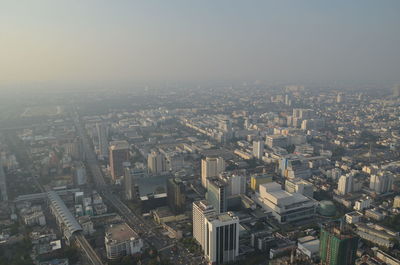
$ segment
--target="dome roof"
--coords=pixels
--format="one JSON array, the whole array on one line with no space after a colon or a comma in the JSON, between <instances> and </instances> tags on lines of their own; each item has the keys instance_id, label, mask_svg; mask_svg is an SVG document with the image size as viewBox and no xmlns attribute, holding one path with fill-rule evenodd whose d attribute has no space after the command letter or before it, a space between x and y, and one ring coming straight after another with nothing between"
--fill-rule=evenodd
<instances>
[{"instance_id":1,"label":"dome roof","mask_svg":"<svg viewBox=\"0 0 400 265\"><path fill-rule=\"evenodd\" d=\"M324 200L320 202L317 209L318 213L324 216L334 216L336 213L336 208L333 202L328 200Z\"/></svg>"}]
</instances>

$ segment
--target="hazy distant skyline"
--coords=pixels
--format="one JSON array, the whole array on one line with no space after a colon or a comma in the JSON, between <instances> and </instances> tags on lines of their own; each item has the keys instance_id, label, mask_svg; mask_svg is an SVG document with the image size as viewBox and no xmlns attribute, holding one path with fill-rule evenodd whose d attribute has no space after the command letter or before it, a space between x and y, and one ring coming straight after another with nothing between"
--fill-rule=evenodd
<instances>
[{"instance_id":1,"label":"hazy distant skyline","mask_svg":"<svg viewBox=\"0 0 400 265\"><path fill-rule=\"evenodd\" d=\"M77 84L106 83L155 82L239 80L286 81L385 81L400 83L400 0L381 1L369 0L341 1L302 0L290 1L240 1L228 0L206 1L159 1L45 0L41 1L1 0L0 5L0 88L16 85L27 86L36 83L58 84L73 83Z\"/></svg>"}]
</instances>

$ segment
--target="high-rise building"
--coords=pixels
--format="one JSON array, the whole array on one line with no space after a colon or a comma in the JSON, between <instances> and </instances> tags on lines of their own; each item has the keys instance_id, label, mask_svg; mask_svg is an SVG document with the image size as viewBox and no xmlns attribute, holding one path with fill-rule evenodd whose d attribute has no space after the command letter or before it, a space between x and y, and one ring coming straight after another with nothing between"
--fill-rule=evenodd
<instances>
[{"instance_id":1,"label":"high-rise building","mask_svg":"<svg viewBox=\"0 0 400 265\"><path fill-rule=\"evenodd\" d=\"M352 174L348 174L346 175L342 175L339 179L338 184L338 188L337 190L339 195L345 195L351 192L352 192L353 180L353 176Z\"/></svg>"},{"instance_id":2,"label":"high-rise building","mask_svg":"<svg viewBox=\"0 0 400 265\"><path fill-rule=\"evenodd\" d=\"M247 184L245 175L240 173L240 172L235 173L229 172L223 172L217 177L221 180L226 183L226 196L233 196L246 193L246 188Z\"/></svg>"},{"instance_id":3,"label":"high-rise building","mask_svg":"<svg viewBox=\"0 0 400 265\"><path fill-rule=\"evenodd\" d=\"M379 194L388 192L389 191L392 189L393 181L393 177L389 174L380 173L376 174L372 174L370 177L370 189L374 191Z\"/></svg>"},{"instance_id":4,"label":"high-rise building","mask_svg":"<svg viewBox=\"0 0 400 265\"><path fill-rule=\"evenodd\" d=\"M137 189L137 185L134 185L134 182L133 177L131 173L131 166L130 162L125 162L123 163L124 171L124 183L123 181L124 187L124 192L125 198L126 200L130 200L137 199L139 196Z\"/></svg>"},{"instance_id":5,"label":"high-rise building","mask_svg":"<svg viewBox=\"0 0 400 265\"><path fill-rule=\"evenodd\" d=\"M239 253L239 218L231 212L207 216L205 220L205 244L204 253L206 258L210 264L224 264L230 262L235 261Z\"/></svg>"},{"instance_id":6,"label":"high-rise building","mask_svg":"<svg viewBox=\"0 0 400 265\"><path fill-rule=\"evenodd\" d=\"M0 200L3 201L7 201L8 199L7 191L6 180L6 176L2 165L0 163Z\"/></svg>"},{"instance_id":7,"label":"high-rise building","mask_svg":"<svg viewBox=\"0 0 400 265\"><path fill-rule=\"evenodd\" d=\"M394 199L393 206L393 208L400 208L400 196L396 196Z\"/></svg>"},{"instance_id":8,"label":"high-rise building","mask_svg":"<svg viewBox=\"0 0 400 265\"><path fill-rule=\"evenodd\" d=\"M178 214L183 213L185 210L186 199L185 196L185 188L184 184L180 178L169 178L167 181L167 197L168 205L173 213Z\"/></svg>"},{"instance_id":9,"label":"high-rise building","mask_svg":"<svg viewBox=\"0 0 400 265\"><path fill-rule=\"evenodd\" d=\"M129 155L129 145L127 141L114 141L110 143L109 151L109 160L111 175L113 180L115 180L123 176L124 174L124 169L123 164L124 162L128 162L130 158Z\"/></svg>"},{"instance_id":10,"label":"high-rise building","mask_svg":"<svg viewBox=\"0 0 400 265\"><path fill-rule=\"evenodd\" d=\"M214 178L208 178L207 181L207 192L206 197L208 202L213 206L217 213L222 213L227 211L227 183L217 177L212 177Z\"/></svg>"},{"instance_id":11,"label":"high-rise building","mask_svg":"<svg viewBox=\"0 0 400 265\"><path fill-rule=\"evenodd\" d=\"M201 245L202 249L205 249L205 234L206 230L205 221L206 217L210 216L211 215L215 215L215 211L212 205L210 204L205 200L200 200L202 201L197 201L193 202L193 236L197 242Z\"/></svg>"},{"instance_id":12,"label":"high-rise building","mask_svg":"<svg viewBox=\"0 0 400 265\"><path fill-rule=\"evenodd\" d=\"M79 163L78 163L75 169L75 181L76 185L80 186L81 185L85 185L87 181L86 169L84 164L81 162Z\"/></svg>"},{"instance_id":13,"label":"high-rise building","mask_svg":"<svg viewBox=\"0 0 400 265\"><path fill-rule=\"evenodd\" d=\"M344 99L344 93L343 92L339 92L337 95L336 100L337 103L343 103Z\"/></svg>"},{"instance_id":14,"label":"high-rise building","mask_svg":"<svg viewBox=\"0 0 400 265\"><path fill-rule=\"evenodd\" d=\"M221 157L207 157L201 160L201 177L202 185L205 189L207 186L207 178L214 177L218 176L218 175L224 171L225 171L225 162L223 158Z\"/></svg>"},{"instance_id":15,"label":"high-rise building","mask_svg":"<svg viewBox=\"0 0 400 265\"><path fill-rule=\"evenodd\" d=\"M334 223L330 223L321 227L320 240L320 252L321 264L326 265L350 265L355 264L356 254L359 238L355 235L352 232L348 227L341 224Z\"/></svg>"},{"instance_id":16,"label":"high-rise building","mask_svg":"<svg viewBox=\"0 0 400 265\"><path fill-rule=\"evenodd\" d=\"M148 171L150 174L157 175L161 174L167 171L167 165L165 157L163 154L156 152L151 152L148 156Z\"/></svg>"},{"instance_id":17,"label":"high-rise building","mask_svg":"<svg viewBox=\"0 0 400 265\"><path fill-rule=\"evenodd\" d=\"M107 131L106 125L103 123L96 123L97 135L98 141L98 145L99 155L100 159L104 159L108 157L108 147L109 147Z\"/></svg>"},{"instance_id":18,"label":"high-rise building","mask_svg":"<svg viewBox=\"0 0 400 265\"><path fill-rule=\"evenodd\" d=\"M262 141L254 141L253 144L253 156L258 159L262 159L262 158L264 155L264 142Z\"/></svg>"}]
</instances>

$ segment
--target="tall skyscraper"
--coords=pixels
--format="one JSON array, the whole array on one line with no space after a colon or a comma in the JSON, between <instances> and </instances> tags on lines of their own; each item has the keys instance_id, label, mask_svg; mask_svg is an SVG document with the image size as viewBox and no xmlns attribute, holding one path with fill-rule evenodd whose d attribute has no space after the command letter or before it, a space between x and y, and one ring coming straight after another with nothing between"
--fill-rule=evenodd
<instances>
[{"instance_id":1,"label":"tall skyscraper","mask_svg":"<svg viewBox=\"0 0 400 265\"><path fill-rule=\"evenodd\" d=\"M183 213L185 210L186 199L185 196L185 187L181 179L179 178L169 178L167 181L167 197L168 205L173 213L178 214Z\"/></svg>"},{"instance_id":2,"label":"tall skyscraper","mask_svg":"<svg viewBox=\"0 0 400 265\"><path fill-rule=\"evenodd\" d=\"M231 212L207 216L205 220L205 244L204 253L206 258L210 264L223 264L234 261L237 257L239 253L239 218Z\"/></svg>"},{"instance_id":3,"label":"tall skyscraper","mask_svg":"<svg viewBox=\"0 0 400 265\"><path fill-rule=\"evenodd\" d=\"M343 175L339 178L338 185L338 194L342 195L346 195L348 193L352 192L353 180L353 175L351 174L346 174L348 175Z\"/></svg>"},{"instance_id":4,"label":"tall skyscraper","mask_svg":"<svg viewBox=\"0 0 400 265\"><path fill-rule=\"evenodd\" d=\"M193 236L195 239L201 246L204 251L205 247L205 233L206 229L205 222L206 217L210 216L211 215L215 215L215 211L212 205L210 204L205 200L200 200L202 201L197 201L193 202Z\"/></svg>"},{"instance_id":5,"label":"tall skyscraper","mask_svg":"<svg viewBox=\"0 0 400 265\"><path fill-rule=\"evenodd\" d=\"M124 176L124 169L123 164L124 162L128 162L130 158L129 155L129 145L127 141L114 141L110 143L109 151L110 150L109 160L111 175L113 180L115 180L120 177Z\"/></svg>"},{"instance_id":6,"label":"tall skyscraper","mask_svg":"<svg viewBox=\"0 0 400 265\"><path fill-rule=\"evenodd\" d=\"M150 174L157 175L161 174L167 171L167 167L166 160L164 155L157 152L151 152L148 156L148 171Z\"/></svg>"},{"instance_id":7,"label":"tall skyscraper","mask_svg":"<svg viewBox=\"0 0 400 265\"><path fill-rule=\"evenodd\" d=\"M326 265L350 265L355 264L356 254L359 238L351 232L351 229L340 224L340 225L334 222L325 225L321 228L320 239L320 250L321 264Z\"/></svg>"},{"instance_id":8,"label":"tall skyscraper","mask_svg":"<svg viewBox=\"0 0 400 265\"><path fill-rule=\"evenodd\" d=\"M75 184L79 186L81 185L85 185L87 181L86 169L84 164L81 161L79 164L78 162L75 168Z\"/></svg>"},{"instance_id":9,"label":"tall skyscraper","mask_svg":"<svg viewBox=\"0 0 400 265\"><path fill-rule=\"evenodd\" d=\"M108 147L109 147L107 130L106 125L103 123L96 123L97 134L99 151L99 157L102 159L104 159L108 157Z\"/></svg>"},{"instance_id":10,"label":"tall skyscraper","mask_svg":"<svg viewBox=\"0 0 400 265\"><path fill-rule=\"evenodd\" d=\"M214 177L218 176L221 172L225 171L225 162L223 158L221 157L207 157L201 160L201 176L202 186L206 188L207 186L207 178Z\"/></svg>"},{"instance_id":11,"label":"tall skyscraper","mask_svg":"<svg viewBox=\"0 0 400 265\"><path fill-rule=\"evenodd\" d=\"M8 200L7 189L6 180L6 176L3 167L0 162L0 200L2 201L6 201Z\"/></svg>"},{"instance_id":12,"label":"tall skyscraper","mask_svg":"<svg viewBox=\"0 0 400 265\"><path fill-rule=\"evenodd\" d=\"M130 200L134 199L135 196L134 193L135 192L133 184L133 177L131 173L131 166L130 162L125 162L123 163L124 173L124 183L123 181L124 187L124 192L125 198L126 200Z\"/></svg>"},{"instance_id":13,"label":"tall skyscraper","mask_svg":"<svg viewBox=\"0 0 400 265\"><path fill-rule=\"evenodd\" d=\"M393 177L389 174L379 173L377 174L372 174L370 177L370 189L374 191L379 194L388 192L392 189L393 181Z\"/></svg>"},{"instance_id":14,"label":"tall skyscraper","mask_svg":"<svg viewBox=\"0 0 400 265\"><path fill-rule=\"evenodd\" d=\"M227 183L226 183L219 178L215 177L211 178L207 178L207 192L206 197L208 202L213 206L217 213L222 213L227 211Z\"/></svg>"},{"instance_id":15,"label":"tall skyscraper","mask_svg":"<svg viewBox=\"0 0 400 265\"><path fill-rule=\"evenodd\" d=\"M253 153L254 157L258 159L262 159L262 158L264 154L264 142L262 141L254 141L253 144Z\"/></svg>"}]
</instances>

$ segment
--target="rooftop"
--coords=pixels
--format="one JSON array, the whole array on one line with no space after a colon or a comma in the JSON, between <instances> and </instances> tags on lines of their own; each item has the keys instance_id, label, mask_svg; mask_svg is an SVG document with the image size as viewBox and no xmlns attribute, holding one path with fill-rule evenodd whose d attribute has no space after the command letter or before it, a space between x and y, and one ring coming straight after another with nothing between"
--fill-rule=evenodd
<instances>
[{"instance_id":1,"label":"rooftop","mask_svg":"<svg viewBox=\"0 0 400 265\"><path fill-rule=\"evenodd\" d=\"M122 223L118 224L113 224L108 227L106 231L106 237L112 240L114 240L120 242L129 240L132 238L138 238L138 236L136 232L125 223Z\"/></svg>"}]
</instances>

